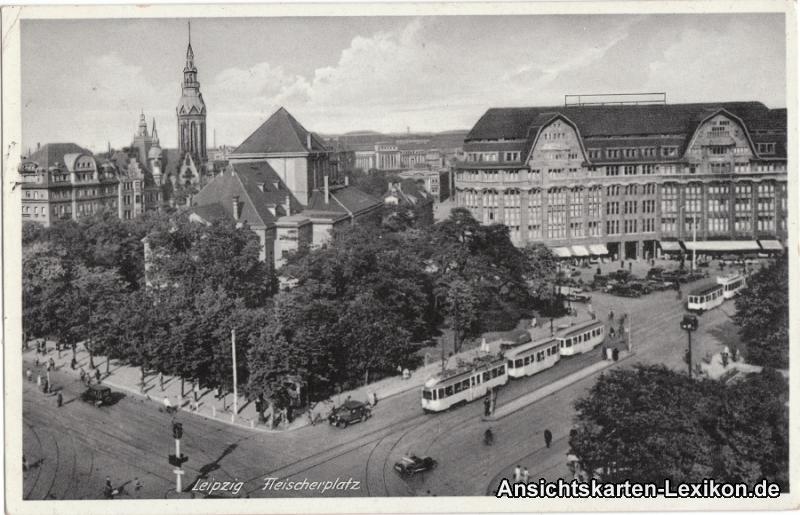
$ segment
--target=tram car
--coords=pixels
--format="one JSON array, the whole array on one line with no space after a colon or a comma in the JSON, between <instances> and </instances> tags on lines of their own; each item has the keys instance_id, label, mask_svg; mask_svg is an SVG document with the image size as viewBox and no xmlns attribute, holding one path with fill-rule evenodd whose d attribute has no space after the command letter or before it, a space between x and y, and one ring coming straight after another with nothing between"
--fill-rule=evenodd
<instances>
[{"instance_id":1,"label":"tram car","mask_svg":"<svg viewBox=\"0 0 800 515\"><path fill-rule=\"evenodd\" d=\"M471 362L459 364L458 368L446 370L429 379L423 387L421 402L423 410L431 412L440 412L460 403L470 402L477 399L481 399L490 389L507 384L508 380L508 375L506 370L505 359L502 354L492 354L477 357Z\"/></svg>"},{"instance_id":2,"label":"tram car","mask_svg":"<svg viewBox=\"0 0 800 515\"><path fill-rule=\"evenodd\" d=\"M560 360L559 343L555 338L550 337L539 340L515 347L509 350L505 354L508 375L513 378L518 378L535 374L553 366Z\"/></svg>"},{"instance_id":3,"label":"tram car","mask_svg":"<svg viewBox=\"0 0 800 515\"><path fill-rule=\"evenodd\" d=\"M560 356L567 356L589 352L604 341L605 337L605 327L604 323L598 320L591 320L586 322L564 329L557 334L555 338L558 341Z\"/></svg>"},{"instance_id":4,"label":"tram car","mask_svg":"<svg viewBox=\"0 0 800 515\"><path fill-rule=\"evenodd\" d=\"M745 276L739 273L734 273L727 276L717 276L717 284L722 285L723 287L723 295L724 299L730 299L736 296L737 292L745 287L746 287L746 280Z\"/></svg>"},{"instance_id":5,"label":"tram car","mask_svg":"<svg viewBox=\"0 0 800 515\"><path fill-rule=\"evenodd\" d=\"M721 305L725 299L724 294L724 285L716 283L707 283L691 291L688 296L687 307L688 311L701 313L717 307Z\"/></svg>"}]
</instances>

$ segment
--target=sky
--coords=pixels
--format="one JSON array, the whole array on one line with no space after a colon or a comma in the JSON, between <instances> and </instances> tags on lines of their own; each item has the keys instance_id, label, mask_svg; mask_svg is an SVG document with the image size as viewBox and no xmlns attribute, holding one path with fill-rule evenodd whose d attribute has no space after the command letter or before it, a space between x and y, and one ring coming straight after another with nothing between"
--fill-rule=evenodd
<instances>
[{"instance_id":1,"label":"sky","mask_svg":"<svg viewBox=\"0 0 800 515\"><path fill-rule=\"evenodd\" d=\"M786 53L783 14L704 14L700 15L625 15L233 18L208 18L191 20L191 39L202 93L207 106L208 144L238 145L281 105L290 111L307 129L325 134L361 130L391 132L469 129L489 107L563 105L564 94L666 92L668 103L716 101L755 100L772 107L786 107ZM50 142L74 142L97 152L130 144L142 109L150 122L155 117L162 148L176 147L176 113L188 36L187 19L109 19L101 20L22 20L22 113L23 149Z\"/></svg>"}]
</instances>

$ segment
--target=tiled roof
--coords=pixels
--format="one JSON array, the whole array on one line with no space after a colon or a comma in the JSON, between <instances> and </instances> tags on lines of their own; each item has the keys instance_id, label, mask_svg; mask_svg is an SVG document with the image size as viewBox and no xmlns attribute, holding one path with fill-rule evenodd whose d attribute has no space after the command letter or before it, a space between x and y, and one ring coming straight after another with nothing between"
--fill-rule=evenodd
<instances>
[{"instance_id":1,"label":"tiled roof","mask_svg":"<svg viewBox=\"0 0 800 515\"><path fill-rule=\"evenodd\" d=\"M232 153L233 155L240 154L255 154L293 152L311 152L326 151L327 149L322 140L302 126L285 108L281 107L258 128L240 145ZM307 146L309 134L311 138L311 150Z\"/></svg>"},{"instance_id":2,"label":"tiled roof","mask_svg":"<svg viewBox=\"0 0 800 515\"><path fill-rule=\"evenodd\" d=\"M266 161L261 162L233 163L232 165L241 182L252 199L260 205L283 206L289 196L292 212L299 212L303 208L302 204L298 201L272 167ZM281 207L281 212L285 209Z\"/></svg>"},{"instance_id":3,"label":"tiled roof","mask_svg":"<svg viewBox=\"0 0 800 515\"><path fill-rule=\"evenodd\" d=\"M274 222L276 217L269 211L269 205L264 205L263 198L252 199L251 193L231 167L223 173L212 178L193 198L193 206L203 206L216 204L220 205L231 218L235 218L233 214L233 197L238 196L241 206L240 220L248 223L252 226L269 226Z\"/></svg>"},{"instance_id":4,"label":"tiled roof","mask_svg":"<svg viewBox=\"0 0 800 515\"><path fill-rule=\"evenodd\" d=\"M466 137L466 141L473 140L522 139L536 133L530 129L540 126L557 114L562 114L577 125L582 137L603 136L629 136L655 134L673 134L690 135L702 120L720 109L724 109L741 118L750 129L785 126L785 110L777 109L772 112L765 105L758 102L731 102L727 103L701 103L689 104L602 106L573 106L510 108L490 108L478 121Z\"/></svg>"},{"instance_id":5,"label":"tiled roof","mask_svg":"<svg viewBox=\"0 0 800 515\"><path fill-rule=\"evenodd\" d=\"M330 188L330 200L326 204L324 191L319 189L313 191L311 198L305 211L308 215L310 211L315 212L337 213L357 215L368 210L381 206L382 202L374 197L352 186L335 186Z\"/></svg>"},{"instance_id":6,"label":"tiled roof","mask_svg":"<svg viewBox=\"0 0 800 515\"><path fill-rule=\"evenodd\" d=\"M31 154L28 159L23 159L23 161L29 161L36 162L40 167L47 168L56 164L63 165L67 154L76 154L74 153L93 155L90 151L81 147L74 143L47 143L39 149Z\"/></svg>"}]
</instances>

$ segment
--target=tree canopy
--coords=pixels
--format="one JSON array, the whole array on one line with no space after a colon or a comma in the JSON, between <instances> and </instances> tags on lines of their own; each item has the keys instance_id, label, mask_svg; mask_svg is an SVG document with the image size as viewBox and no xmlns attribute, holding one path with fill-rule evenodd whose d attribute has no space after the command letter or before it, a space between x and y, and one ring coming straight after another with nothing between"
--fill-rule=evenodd
<instances>
[{"instance_id":1,"label":"tree canopy","mask_svg":"<svg viewBox=\"0 0 800 515\"><path fill-rule=\"evenodd\" d=\"M585 469L598 473L603 481L614 482L633 480L642 482L670 480L676 482L698 482L707 477L724 482L742 481L751 485L763 478L776 482L785 490L788 486L788 387L784 378L773 371L750 375L729 385L713 380L695 380L662 366L638 365L630 369L618 369L602 375L586 397L576 402L576 427L569 439L571 452L577 456Z\"/></svg>"},{"instance_id":2,"label":"tree canopy","mask_svg":"<svg viewBox=\"0 0 800 515\"><path fill-rule=\"evenodd\" d=\"M789 336L788 332L789 318L788 258L784 256L749 277L747 287L740 291L735 303L736 307L735 321L739 327L739 333L746 346L746 359L753 364L783 369L789 367Z\"/></svg>"}]
</instances>

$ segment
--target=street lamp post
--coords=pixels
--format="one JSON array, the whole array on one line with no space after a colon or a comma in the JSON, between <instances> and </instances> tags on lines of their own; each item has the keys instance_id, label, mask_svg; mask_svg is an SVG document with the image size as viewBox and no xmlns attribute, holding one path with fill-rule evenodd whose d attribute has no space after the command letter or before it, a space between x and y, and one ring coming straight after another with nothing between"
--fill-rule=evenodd
<instances>
[{"instance_id":1,"label":"street lamp post","mask_svg":"<svg viewBox=\"0 0 800 515\"><path fill-rule=\"evenodd\" d=\"M687 353L688 369L689 377L692 378L692 354L691 333L697 329L698 325L698 320L696 316L692 315L685 315L682 320L680 325L687 333L688 342Z\"/></svg>"}]
</instances>

